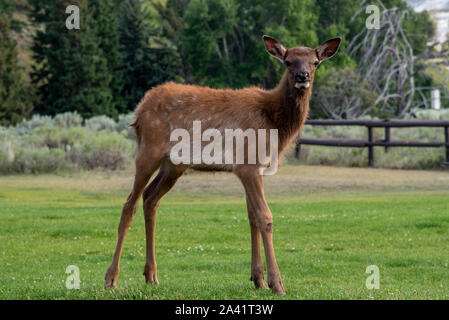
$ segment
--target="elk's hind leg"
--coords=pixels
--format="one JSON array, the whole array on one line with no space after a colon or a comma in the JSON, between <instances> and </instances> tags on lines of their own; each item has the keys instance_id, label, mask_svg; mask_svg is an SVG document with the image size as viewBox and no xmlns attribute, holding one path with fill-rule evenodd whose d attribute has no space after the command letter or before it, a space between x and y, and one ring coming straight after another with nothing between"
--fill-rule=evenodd
<instances>
[{"instance_id":1,"label":"elk's hind leg","mask_svg":"<svg viewBox=\"0 0 449 320\"><path fill-rule=\"evenodd\" d=\"M138 201L146 185L155 171L156 171L159 166L160 159L148 159L145 161L139 161L139 153L136 162L136 171L133 189L123 207L120 221L118 229L118 238L113 260L106 273L105 278L105 288L115 287L118 279L120 258L126 234L131 224L138 207Z\"/></svg>"},{"instance_id":2,"label":"elk's hind leg","mask_svg":"<svg viewBox=\"0 0 449 320\"><path fill-rule=\"evenodd\" d=\"M186 169L181 166L175 166L167 160L162 161L160 171L156 177L145 190L143 196L143 203L146 234L146 262L143 274L147 283L151 283L158 284L157 273L157 266L155 256L155 237L156 215L160 200L176 183L178 179L182 176Z\"/></svg>"}]
</instances>

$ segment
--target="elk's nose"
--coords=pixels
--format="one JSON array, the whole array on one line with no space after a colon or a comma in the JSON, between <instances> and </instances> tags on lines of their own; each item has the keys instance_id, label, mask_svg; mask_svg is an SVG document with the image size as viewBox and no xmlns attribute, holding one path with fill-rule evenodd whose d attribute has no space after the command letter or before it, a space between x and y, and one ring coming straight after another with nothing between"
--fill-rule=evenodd
<instances>
[{"instance_id":1,"label":"elk's nose","mask_svg":"<svg viewBox=\"0 0 449 320\"><path fill-rule=\"evenodd\" d=\"M295 80L301 82L305 82L303 81L309 80L310 76L308 72L300 72L295 75Z\"/></svg>"}]
</instances>

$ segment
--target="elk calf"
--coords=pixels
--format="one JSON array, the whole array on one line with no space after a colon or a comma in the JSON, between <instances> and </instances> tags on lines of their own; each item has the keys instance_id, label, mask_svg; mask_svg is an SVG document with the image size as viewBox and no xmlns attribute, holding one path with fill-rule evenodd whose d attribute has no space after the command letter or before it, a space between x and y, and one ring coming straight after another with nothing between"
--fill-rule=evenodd
<instances>
[{"instance_id":1,"label":"elk calf","mask_svg":"<svg viewBox=\"0 0 449 320\"><path fill-rule=\"evenodd\" d=\"M172 130L182 128L192 133L194 122L201 121L202 129L215 129L221 132L226 129L247 130L277 130L276 153L280 155L298 134L307 117L315 72L321 62L330 58L337 52L342 39L338 38L329 40L316 49L305 47L296 47L288 49L272 37L263 36L265 47L269 54L278 59L286 66L286 71L276 88L268 91L255 87L238 90L216 90L205 87L167 83L148 91L136 110L133 126L136 132L138 145L134 186L123 208L118 230L118 239L113 260L105 276L105 287L115 287L118 278L120 257L125 237L137 209L139 197L143 194L143 201L146 235L146 262L143 273L148 283L158 283L155 253L155 236L156 214L160 199L169 191L188 168L200 170L234 172L242 183L246 193L247 210L250 224L252 248L251 279L257 288L267 288L260 245L260 236L262 236L267 266L268 285L276 295L285 293L273 247L273 223L272 214L265 199L262 180L261 170L269 165L258 160L254 163L207 163L195 161L188 163L174 163L169 156L175 143L170 139ZM150 179L159 168L157 176L146 186ZM265 141L266 145L272 145L269 141ZM243 159L248 160L247 153ZM261 144L257 141L259 149Z\"/></svg>"}]
</instances>

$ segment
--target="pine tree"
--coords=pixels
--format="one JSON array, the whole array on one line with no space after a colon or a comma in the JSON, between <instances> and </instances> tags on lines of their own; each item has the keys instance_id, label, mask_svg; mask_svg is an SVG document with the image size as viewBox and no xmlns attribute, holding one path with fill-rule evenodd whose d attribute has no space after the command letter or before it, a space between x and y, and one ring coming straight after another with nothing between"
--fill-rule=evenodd
<instances>
[{"instance_id":1,"label":"pine tree","mask_svg":"<svg viewBox=\"0 0 449 320\"><path fill-rule=\"evenodd\" d=\"M102 42L98 38L98 30L102 27L95 23L94 15L95 9L94 5L89 5L87 0L70 1L61 0L37 0L31 17L35 23L43 26L36 34L33 47L34 57L38 65L32 74L33 82L37 85L41 99L36 109L41 113L55 115L53 114L69 111L78 111L84 118L102 114L117 117L117 111L114 107L113 94L111 87L113 73L109 70L107 57L108 53L103 51L100 46ZM76 4L80 9L80 15L81 21L80 30L68 30L65 25L65 20L68 16L65 12L67 5Z\"/></svg>"},{"instance_id":2,"label":"pine tree","mask_svg":"<svg viewBox=\"0 0 449 320\"><path fill-rule=\"evenodd\" d=\"M93 15L94 20L97 27L97 31L98 45L106 55L108 69L112 76L110 87L112 91L114 108L120 113L126 112L126 101L122 96L123 84L124 86L123 75L121 69L122 62L121 61L119 36L118 27L118 16L119 0L114 1L108 0L90 0L89 5L92 5L95 9Z\"/></svg>"},{"instance_id":3,"label":"pine tree","mask_svg":"<svg viewBox=\"0 0 449 320\"><path fill-rule=\"evenodd\" d=\"M6 7L7 4L12 5L5 0L0 7L0 125L9 125L17 123L30 114L32 107L30 100L30 89L23 80L22 74L22 70L19 66L18 59L17 44L15 40L11 38L10 19L10 10L11 6Z\"/></svg>"},{"instance_id":4,"label":"pine tree","mask_svg":"<svg viewBox=\"0 0 449 320\"><path fill-rule=\"evenodd\" d=\"M171 49L165 48L155 48L150 46L150 38L156 36L158 31L149 24L151 18L148 10L143 7L141 0L126 0L121 3L119 18L119 26L122 60L122 69L124 81L123 95L127 102L128 110L133 110L138 102L142 99L146 91L159 84L175 77L174 66L174 53Z\"/></svg>"}]
</instances>

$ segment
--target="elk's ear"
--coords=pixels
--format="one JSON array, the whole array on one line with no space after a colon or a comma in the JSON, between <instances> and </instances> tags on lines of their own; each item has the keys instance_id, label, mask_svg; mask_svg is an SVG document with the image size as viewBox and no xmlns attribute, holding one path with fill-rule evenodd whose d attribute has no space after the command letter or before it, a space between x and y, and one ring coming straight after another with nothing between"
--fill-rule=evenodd
<instances>
[{"instance_id":1,"label":"elk's ear","mask_svg":"<svg viewBox=\"0 0 449 320\"><path fill-rule=\"evenodd\" d=\"M316 49L317 55L320 61L324 61L330 58L335 55L338 50L339 47L341 42L341 38L339 37L337 38L331 39L322 44L321 46Z\"/></svg>"},{"instance_id":2,"label":"elk's ear","mask_svg":"<svg viewBox=\"0 0 449 320\"><path fill-rule=\"evenodd\" d=\"M264 35L263 38L265 45L266 49L270 55L271 55L283 62L284 60L287 49L277 40L269 36Z\"/></svg>"}]
</instances>

